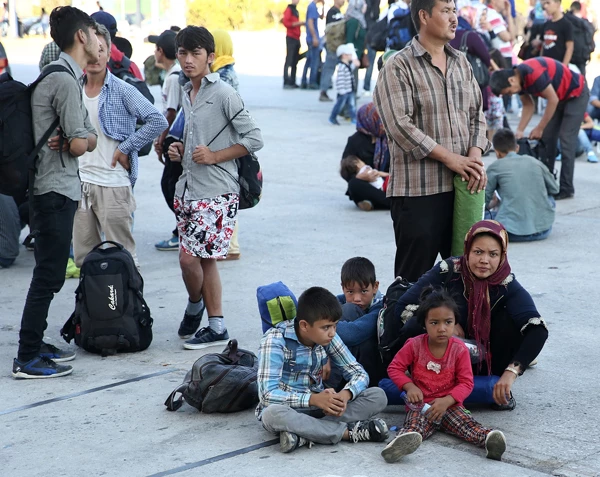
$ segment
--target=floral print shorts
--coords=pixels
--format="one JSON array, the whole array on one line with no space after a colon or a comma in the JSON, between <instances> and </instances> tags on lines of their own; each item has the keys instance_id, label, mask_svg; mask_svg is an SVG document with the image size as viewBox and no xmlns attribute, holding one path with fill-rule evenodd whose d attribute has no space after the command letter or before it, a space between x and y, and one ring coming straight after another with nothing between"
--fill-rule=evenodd
<instances>
[{"instance_id":1,"label":"floral print shorts","mask_svg":"<svg viewBox=\"0 0 600 477\"><path fill-rule=\"evenodd\" d=\"M222 258L226 257L236 220L239 202L239 195L235 193L229 193L212 198L199 200L189 200L177 197L174 198L174 206L177 219L177 225L181 250L190 255L202 258Z\"/></svg>"}]
</instances>

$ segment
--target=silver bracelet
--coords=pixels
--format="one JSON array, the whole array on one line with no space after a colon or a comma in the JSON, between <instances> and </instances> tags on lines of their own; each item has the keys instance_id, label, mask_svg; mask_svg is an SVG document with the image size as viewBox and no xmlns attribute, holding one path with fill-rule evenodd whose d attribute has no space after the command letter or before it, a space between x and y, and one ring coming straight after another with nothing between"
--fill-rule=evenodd
<instances>
[{"instance_id":1,"label":"silver bracelet","mask_svg":"<svg viewBox=\"0 0 600 477\"><path fill-rule=\"evenodd\" d=\"M513 367L509 366L505 368L505 371L508 371L514 373L517 378L519 377L519 373L517 369Z\"/></svg>"}]
</instances>

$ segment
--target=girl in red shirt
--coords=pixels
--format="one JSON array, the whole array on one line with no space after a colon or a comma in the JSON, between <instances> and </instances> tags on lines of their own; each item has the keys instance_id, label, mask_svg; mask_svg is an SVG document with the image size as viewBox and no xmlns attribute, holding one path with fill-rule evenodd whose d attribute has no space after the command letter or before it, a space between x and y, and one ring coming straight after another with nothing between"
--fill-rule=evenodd
<instances>
[{"instance_id":1,"label":"girl in red shirt","mask_svg":"<svg viewBox=\"0 0 600 477\"><path fill-rule=\"evenodd\" d=\"M417 313L417 320L427 333L408 340L394 358L388 369L389 376L399 389L405 391L409 402L416 405L427 403L430 407L424 412L408 409L404 424L397 436L382 452L382 456L389 463L395 462L416 450L423 440L431 436L435 430L440 429L485 449L487 458L500 460L506 448L505 437L501 431L483 427L468 414L463 406L463 402L470 394L474 385L469 351L461 340L453 336L456 317L459 313L456 303L447 290L429 288L423 291ZM411 379L404 373L410 369Z\"/></svg>"}]
</instances>

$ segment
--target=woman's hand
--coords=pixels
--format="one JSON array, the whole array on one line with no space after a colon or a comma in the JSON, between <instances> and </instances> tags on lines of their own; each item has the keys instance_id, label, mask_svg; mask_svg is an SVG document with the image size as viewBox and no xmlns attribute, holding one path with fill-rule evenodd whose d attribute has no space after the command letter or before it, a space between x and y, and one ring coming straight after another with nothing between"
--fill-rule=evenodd
<instances>
[{"instance_id":1,"label":"woman's hand","mask_svg":"<svg viewBox=\"0 0 600 477\"><path fill-rule=\"evenodd\" d=\"M507 405L510 397L511 389L517 377L513 372L509 371L504 371L504 372L498 381L495 385L493 391L493 398L495 402L499 405Z\"/></svg>"}]
</instances>

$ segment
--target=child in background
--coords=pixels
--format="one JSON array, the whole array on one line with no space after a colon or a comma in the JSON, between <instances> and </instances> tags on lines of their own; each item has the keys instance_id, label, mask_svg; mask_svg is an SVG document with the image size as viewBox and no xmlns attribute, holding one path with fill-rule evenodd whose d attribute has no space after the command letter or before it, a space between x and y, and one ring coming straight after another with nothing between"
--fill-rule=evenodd
<instances>
[{"instance_id":1,"label":"child in background","mask_svg":"<svg viewBox=\"0 0 600 477\"><path fill-rule=\"evenodd\" d=\"M355 177L360 180L363 180L370 183L374 187L385 192L387 190L387 186L389 179L389 173L376 170L366 164L356 156L351 155L343 158L340 164L341 168L340 169L341 176L348 182Z\"/></svg>"},{"instance_id":2,"label":"child in background","mask_svg":"<svg viewBox=\"0 0 600 477\"><path fill-rule=\"evenodd\" d=\"M339 62L337 68L335 85L337 93L337 99L330 116L329 122L334 125L340 125L336 118L346 106L352 123L356 125L356 111L354 90L356 86L353 72L360 64L356 56L354 45L350 43L340 45L336 51Z\"/></svg>"},{"instance_id":3,"label":"child in background","mask_svg":"<svg viewBox=\"0 0 600 477\"><path fill-rule=\"evenodd\" d=\"M305 291L298 300L297 315L294 320L285 321L267 331L262 338L259 351L258 388L260 402L255 413L267 431L279 434L281 452L289 453L301 446L312 447L312 443L335 444L342 440L354 442L366 441L383 442L389 436L385 421L373 417L386 407L387 399L383 390L379 388L367 388L369 381L367 374L336 333L336 325L342 314L341 306L333 294L321 287L312 287ZM340 368L347 383L339 393L323 386L323 367L329 360Z\"/></svg>"},{"instance_id":4,"label":"child in background","mask_svg":"<svg viewBox=\"0 0 600 477\"><path fill-rule=\"evenodd\" d=\"M578 152L581 148L587 155L587 161L591 163L598 163L598 158L593 149L592 142L600 142L600 127L596 127L593 120L587 112L584 114L584 118L578 137Z\"/></svg>"},{"instance_id":5,"label":"child in background","mask_svg":"<svg viewBox=\"0 0 600 477\"><path fill-rule=\"evenodd\" d=\"M456 303L447 291L442 289L436 290L430 287L423 291L417 313L418 322L425 328L427 333L408 340L392 361L388 369L389 376L399 389L406 392L408 401L413 404L426 403L431 407L424 413L408 409L404 424L397 437L387 445L382 454L387 463L399 461L403 456L413 453L420 445L423 439L430 437L434 431L439 429L485 449L487 458L499 461L506 448L506 441L503 432L484 427L472 418L461 404L470 394L474 385L469 351L462 341L453 336L456 319L459 313ZM409 369L412 379L405 374Z\"/></svg>"}]
</instances>

